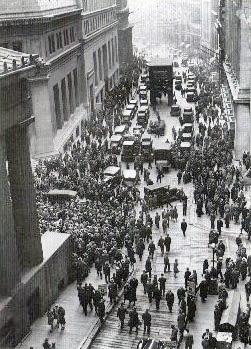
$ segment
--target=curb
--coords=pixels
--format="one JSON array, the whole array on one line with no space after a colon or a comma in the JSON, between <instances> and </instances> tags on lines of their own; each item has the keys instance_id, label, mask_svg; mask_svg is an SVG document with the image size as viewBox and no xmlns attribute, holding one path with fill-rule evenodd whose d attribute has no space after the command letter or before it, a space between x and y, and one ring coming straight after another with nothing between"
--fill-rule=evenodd
<instances>
[{"instance_id":1,"label":"curb","mask_svg":"<svg viewBox=\"0 0 251 349\"><path fill-rule=\"evenodd\" d=\"M105 322L105 321L115 307L118 303L118 302L110 304L111 303L109 303L106 309L106 313L104 318L104 322L102 324L99 319L98 317L97 320L97 321L89 332L86 337L78 347L77 349L89 349L102 328L102 327ZM134 274L135 271L133 266L133 268L132 271L131 271L127 280L123 285L122 289L121 290L118 295L118 300L120 300L124 293L124 286L130 279Z\"/></svg>"}]
</instances>

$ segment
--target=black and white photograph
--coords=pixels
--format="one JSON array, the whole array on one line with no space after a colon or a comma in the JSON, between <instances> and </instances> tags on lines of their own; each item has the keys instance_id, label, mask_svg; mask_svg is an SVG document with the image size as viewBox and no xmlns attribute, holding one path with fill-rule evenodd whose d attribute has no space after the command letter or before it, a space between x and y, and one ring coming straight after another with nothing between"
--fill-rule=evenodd
<instances>
[{"instance_id":1,"label":"black and white photograph","mask_svg":"<svg viewBox=\"0 0 251 349\"><path fill-rule=\"evenodd\" d=\"M251 349L251 44L251 0L0 0L0 349Z\"/></svg>"}]
</instances>

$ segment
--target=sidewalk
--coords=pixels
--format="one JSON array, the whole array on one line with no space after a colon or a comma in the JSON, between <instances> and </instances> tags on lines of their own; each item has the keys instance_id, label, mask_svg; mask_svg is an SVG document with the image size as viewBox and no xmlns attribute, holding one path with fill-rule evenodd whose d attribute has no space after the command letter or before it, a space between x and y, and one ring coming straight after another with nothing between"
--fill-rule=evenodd
<instances>
[{"instance_id":1,"label":"sidewalk","mask_svg":"<svg viewBox=\"0 0 251 349\"><path fill-rule=\"evenodd\" d=\"M88 316L86 317L83 313L82 307L80 306L78 296L77 297L76 281L67 287L60 295L55 304L61 305L64 307L66 314L66 326L64 332L59 329L54 329L53 333L50 333L50 329L47 323L47 318L46 314L42 317L36 320L31 327L31 333L15 348L30 349L31 346L35 349L41 348L45 338L49 338L49 342L56 342L56 348L64 349L77 348L85 341L98 320L94 309L91 313L88 307ZM91 283L95 289L100 285L105 284L104 278L101 280L97 275L95 268L93 267L90 272L89 276L84 281L84 283ZM110 303L106 295L106 308Z\"/></svg>"}]
</instances>

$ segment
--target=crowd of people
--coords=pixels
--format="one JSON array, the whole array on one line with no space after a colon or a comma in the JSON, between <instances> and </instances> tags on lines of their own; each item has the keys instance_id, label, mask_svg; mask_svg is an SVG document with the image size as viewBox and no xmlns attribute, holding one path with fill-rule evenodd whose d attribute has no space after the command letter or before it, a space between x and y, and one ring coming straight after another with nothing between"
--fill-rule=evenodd
<instances>
[{"instance_id":1,"label":"crowd of people","mask_svg":"<svg viewBox=\"0 0 251 349\"><path fill-rule=\"evenodd\" d=\"M215 84L210 82L203 66L195 66L193 70L198 91L195 118L195 128L190 151L184 151L181 147L182 134L177 130L173 130L174 141L171 145L172 151L172 165L177 171L178 186L192 181L194 189L193 197L196 207L197 216L207 215L210 222L209 245L213 244L216 257L216 264L211 266L206 258L203 264L203 279L199 282L196 270L190 271L188 267L184 273L184 287L180 287L175 294L168 286L166 273L173 272L175 278L180 271L178 259L175 259L172 270L169 258L171 246L171 238L167 232L171 221L177 222L178 214L176 206L163 210L161 215L157 212L153 220L151 216L151 205L141 198L136 186L129 187L121 183L120 186L104 185L103 170L109 165L118 165L117 156L110 153L108 139L112 134L114 125L120 124L119 115L137 84L144 61L135 58L132 67L126 71L120 85L106 95L104 111L97 114L94 119L84 122L81 139L69 149L64 155L39 163L35 172L39 218L42 233L48 230L70 233L74 248L74 275L77 281L77 294L85 316L94 309L102 324L105 317L105 294L91 285L84 282L94 264L98 277L103 278L107 286L110 303L115 305L119 299L119 292L123 289L124 301L118 308L117 315L123 330L127 313L129 318L128 323L130 334L135 327L137 332L143 321L143 334L151 335L152 316L147 308L140 318L137 309L137 288L141 282L150 305L154 300L157 312L160 308L161 300L166 302L169 312L172 314L176 296L178 305L177 323L171 326L171 339L179 346L183 339L189 349L193 347L194 339L188 328L189 323L194 321L196 314L196 294L200 295L202 302L206 301L208 294L214 294L213 286L217 280L225 285L220 288L218 300L214 310L215 332L219 329L222 314L227 306L229 288L236 288L240 278L244 281L251 271L251 258L247 254L243 242L242 230L246 231L249 239L251 235L251 214L243 190L242 171L241 166L234 166L232 151L233 139L225 118L219 90ZM236 239L237 249L236 258L225 258L225 268L223 263L226 247L220 238L224 224L227 230L231 224L241 223L241 233ZM78 194L76 200L57 202L48 199L46 193L53 188L74 190ZM55 322L63 331L65 324L65 312L58 308L47 311L48 324L53 332ZM145 268L139 280L135 277L129 277L138 256L141 262L144 252L148 255L145 264ZM158 247L163 258L163 273L159 276L153 275L153 257ZM241 342L247 343L247 331L250 312L248 311L242 315L239 325ZM202 336L202 348L216 349L216 339L208 329ZM152 232L153 225L164 232L155 247ZM182 200L184 217L186 217L188 196L184 195ZM245 153L243 157L244 166L250 167L250 153ZM187 223L184 218L181 223L181 228L184 238L186 238ZM251 280L246 285L247 296L251 295ZM130 311L126 306L126 301L133 306ZM140 209L138 214L135 207L140 201ZM136 163L137 171L143 173L143 165L139 169ZM181 97L186 97L184 88ZM133 74L128 74L133 68ZM187 78L185 72L183 80Z\"/></svg>"}]
</instances>

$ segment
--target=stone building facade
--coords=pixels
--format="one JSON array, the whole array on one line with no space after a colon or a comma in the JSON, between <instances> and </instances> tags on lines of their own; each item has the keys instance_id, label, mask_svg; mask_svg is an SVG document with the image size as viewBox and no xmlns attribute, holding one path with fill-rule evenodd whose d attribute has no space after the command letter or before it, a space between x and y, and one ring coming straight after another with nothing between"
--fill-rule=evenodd
<instances>
[{"instance_id":1,"label":"stone building facade","mask_svg":"<svg viewBox=\"0 0 251 349\"><path fill-rule=\"evenodd\" d=\"M221 0L219 10L219 22L218 26L219 36L219 56L223 66L224 80L228 87L229 95L229 103L232 104L232 111L230 117L234 126L235 138L235 155L237 159L241 159L244 151L250 151L251 147L251 141L250 137L251 131L250 98L251 72L251 39L250 16L247 10L249 7L249 0L240 0L236 1L230 0Z\"/></svg>"},{"instance_id":2,"label":"stone building facade","mask_svg":"<svg viewBox=\"0 0 251 349\"><path fill-rule=\"evenodd\" d=\"M119 79L118 34L118 26L116 0L67 0L62 2L45 0L21 0L16 7L13 2L0 1L1 8L0 21L0 46L39 55L45 64L43 71L43 77L29 79L30 92L32 96L33 110L35 117L35 123L29 128L31 150L32 156L37 157L51 156L63 151L69 142L73 141L81 135L81 123L93 113L97 108L101 108L105 96L105 92L114 87Z\"/></svg>"},{"instance_id":3,"label":"stone building facade","mask_svg":"<svg viewBox=\"0 0 251 349\"><path fill-rule=\"evenodd\" d=\"M66 234L58 234L47 232L41 238L39 226L30 156L28 128L35 122L33 116L29 85L29 80L43 78L41 66L35 57L7 49L0 48L0 108L1 112L0 125L0 243L1 250L0 257L0 348L8 348L14 346L30 331L30 325L37 317L42 315L58 296L59 286L68 284L71 266L70 259L70 236Z\"/></svg>"}]
</instances>

